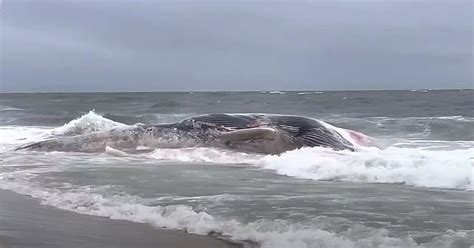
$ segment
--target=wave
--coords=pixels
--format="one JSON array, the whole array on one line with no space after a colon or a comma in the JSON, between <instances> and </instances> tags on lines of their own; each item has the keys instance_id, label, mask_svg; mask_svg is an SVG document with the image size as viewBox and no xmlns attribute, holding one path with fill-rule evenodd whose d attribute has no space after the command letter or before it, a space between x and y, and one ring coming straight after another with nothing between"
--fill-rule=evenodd
<instances>
[{"instance_id":1,"label":"wave","mask_svg":"<svg viewBox=\"0 0 474 248\"><path fill-rule=\"evenodd\" d=\"M321 94L325 92L317 91L313 91L315 92L300 92L296 94L300 95L304 95L317 94Z\"/></svg>"},{"instance_id":2,"label":"wave","mask_svg":"<svg viewBox=\"0 0 474 248\"><path fill-rule=\"evenodd\" d=\"M345 181L359 183L378 183L401 184L420 187L474 190L473 182L474 178L474 148L467 148L456 150L432 150L417 148L404 148L392 147L382 150L375 148L365 148L356 152L342 151L335 151L327 148L313 147L291 151L278 155L263 155L240 153L210 148L157 149L150 153L142 155L148 158L174 161L223 164L252 166L272 170L281 175L319 181Z\"/></svg>"},{"instance_id":3,"label":"wave","mask_svg":"<svg viewBox=\"0 0 474 248\"><path fill-rule=\"evenodd\" d=\"M24 110L24 109L13 107L5 105L0 105L0 112L13 111L20 111Z\"/></svg>"},{"instance_id":4,"label":"wave","mask_svg":"<svg viewBox=\"0 0 474 248\"><path fill-rule=\"evenodd\" d=\"M273 170L280 174L295 177L316 180L329 180L374 183L394 183L425 187L463 189L473 190L474 166L474 148L449 151L433 151L416 148L402 148L390 147L384 150L369 148L355 152L341 151L335 151L325 148L314 147L290 151L278 156L266 156L263 160L263 168Z\"/></svg>"},{"instance_id":5,"label":"wave","mask_svg":"<svg viewBox=\"0 0 474 248\"><path fill-rule=\"evenodd\" d=\"M105 118L92 110L78 118L75 119L59 127L54 128L42 126L33 127L21 126L0 126L0 150L7 150L17 145L40 141L42 140L59 136L72 136L108 130L115 128L127 127L128 125Z\"/></svg>"},{"instance_id":6,"label":"wave","mask_svg":"<svg viewBox=\"0 0 474 248\"><path fill-rule=\"evenodd\" d=\"M270 91L267 93L272 94L279 94L282 95L287 93L280 91Z\"/></svg>"},{"instance_id":7,"label":"wave","mask_svg":"<svg viewBox=\"0 0 474 248\"><path fill-rule=\"evenodd\" d=\"M327 217L319 216L303 222L291 222L283 220L275 220L261 219L246 224L235 219L214 216L204 211L198 210L186 205L155 206L144 203L148 199L142 199L135 196L125 195L119 195L105 196L92 190L83 187L72 190L61 191L57 189L48 189L25 183L20 183L13 180L3 180L0 176L0 188L31 196L40 200L43 204L83 214L91 215L140 223L146 223L156 228L162 228L185 231L189 233L218 236L227 240L252 244L263 248L310 247L433 247L433 245L447 247L454 243L459 239L471 239L474 233L467 231L453 231L449 230L444 234L433 238L430 242L419 245L410 237L391 237L389 232L385 229L376 229L367 227L363 225L349 222L341 218L334 220Z\"/></svg>"},{"instance_id":8,"label":"wave","mask_svg":"<svg viewBox=\"0 0 474 248\"><path fill-rule=\"evenodd\" d=\"M66 124L53 130L51 134L55 135L72 136L108 130L119 127L124 127L128 126L128 125L108 119L98 114L93 110L92 110L78 118L73 120Z\"/></svg>"},{"instance_id":9,"label":"wave","mask_svg":"<svg viewBox=\"0 0 474 248\"><path fill-rule=\"evenodd\" d=\"M313 147L286 152L280 155L260 155L240 153L208 148L158 149L149 154L143 155L148 158L188 162L200 162L222 164L239 164L259 167L259 168L272 170L281 175L319 181L345 181L359 183L379 183L402 184L420 187L474 190L473 182L474 178L474 148L469 148L447 151L441 150L428 150L417 148L406 148L390 147L384 150L373 148L362 149L356 152L342 151L336 151L326 148Z\"/></svg>"},{"instance_id":10,"label":"wave","mask_svg":"<svg viewBox=\"0 0 474 248\"><path fill-rule=\"evenodd\" d=\"M261 155L241 153L209 148L157 149L150 153L141 156L155 159L188 162L199 162L221 164L255 166L264 169L272 170L281 175L319 181L345 181L359 183L378 183L401 184L420 187L474 190L473 182L474 178L474 148L467 148L456 150L432 150L419 148L404 148L392 147L382 150L375 148L360 149L358 152L336 151L326 148L314 147L291 151L278 155Z\"/></svg>"},{"instance_id":11,"label":"wave","mask_svg":"<svg viewBox=\"0 0 474 248\"><path fill-rule=\"evenodd\" d=\"M29 127L7 126L0 126L0 152L6 151L19 145L37 141L44 139L50 133L51 129L43 127Z\"/></svg>"}]
</instances>

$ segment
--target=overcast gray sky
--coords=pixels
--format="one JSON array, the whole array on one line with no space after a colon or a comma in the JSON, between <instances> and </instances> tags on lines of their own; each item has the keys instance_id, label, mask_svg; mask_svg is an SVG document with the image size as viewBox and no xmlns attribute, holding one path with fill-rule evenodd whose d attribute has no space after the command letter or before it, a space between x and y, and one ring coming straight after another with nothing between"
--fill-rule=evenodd
<instances>
[{"instance_id":1,"label":"overcast gray sky","mask_svg":"<svg viewBox=\"0 0 474 248\"><path fill-rule=\"evenodd\" d=\"M144 91L251 90L321 90L441 88L473 88L473 6L470 0L419 1L398 0L387 1L327 0L301 1L201 0L147 1L124 0L120 1L102 0L3 0L1 14L2 36L2 69L0 90L4 92L43 91Z\"/></svg>"}]
</instances>

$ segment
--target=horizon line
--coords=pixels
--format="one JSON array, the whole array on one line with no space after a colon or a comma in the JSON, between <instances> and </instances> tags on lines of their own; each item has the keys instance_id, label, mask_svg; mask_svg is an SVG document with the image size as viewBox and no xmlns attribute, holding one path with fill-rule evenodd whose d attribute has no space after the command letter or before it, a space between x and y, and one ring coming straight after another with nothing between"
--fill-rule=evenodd
<instances>
[{"instance_id":1,"label":"horizon line","mask_svg":"<svg viewBox=\"0 0 474 248\"><path fill-rule=\"evenodd\" d=\"M219 90L215 91L209 90L190 90L162 91L8 91L6 92L0 91L0 94L51 94L55 93L60 94L88 93L211 93L234 92L246 93L255 92L264 93L277 92L334 92L355 91L353 92L362 91L418 91L422 90L435 91L453 91L474 90L474 88L438 88L434 89L430 88L419 88L415 89L413 88L411 89L357 89L337 90L333 89L329 90Z\"/></svg>"}]
</instances>

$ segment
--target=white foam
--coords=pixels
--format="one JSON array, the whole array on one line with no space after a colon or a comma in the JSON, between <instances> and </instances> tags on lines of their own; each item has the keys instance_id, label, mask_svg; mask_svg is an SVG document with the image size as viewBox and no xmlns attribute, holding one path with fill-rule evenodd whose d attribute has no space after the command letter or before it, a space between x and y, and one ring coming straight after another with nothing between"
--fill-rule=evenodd
<instances>
[{"instance_id":1,"label":"white foam","mask_svg":"<svg viewBox=\"0 0 474 248\"><path fill-rule=\"evenodd\" d=\"M19 145L39 141L59 135L70 136L90 133L118 128L127 127L127 125L105 118L93 111L91 111L86 114L76 119L75 119L64 125L56 128L38 126L40 127L10 126L0 126L0 151L11 149Z\"/></svg>"},{"instance_id":2,"label":"white foam","mask_svg":"<svg viewBox=\"0 0 474 248\"><path fill-rule=\"evenodd\" d=\"M56 128L52 131L52 134L57 135L77 135L90 133L108 130L119 127L126 127L127 125L117 122L113 121L102 116L96 113L93 110L78 118L73 120L66 124L60 127Z\"/></svg>"},{"instance_id":3,"label":"white foam","mask_svg":"<svg viewBox=\"0 0 474 248\"><path fill-rule=\"evenodd\" d=\"M43 140L46 136L47 137L51 130L51 128L43 127L30 127L8 126L0 126L0 152L6 151L12 149L21 144Z\"/></svg>"},{"instance_id":4,"label":"white foam","mask_svg":"<svg viewBox=\"0 0 474 248\"><path fill-rule=\"evenodd\" d=\"M21 111L25 109L17 108L13 107L4 105L0 105L0 112L13 111Z\"/></svg>"},{"instance_id":5,"label":"white foam","mask_svg":"<svg viewBox=\"0 0 474 248\"><path fill-rule=\"evenodd\" d=\"M473 189L474 167L474 148L461 150L445 151L434 151L411 148L400 148L390 147L384 150L373 148L365 148L357 152L341 151L335 151L324 148L316 147L312 148L304 148L282 154L278 156L266 156L263 160L263 168L275 170L278 174L316 180L336 180L356 182L383 183L402 183L415 186L443 188Z\"/></svg>"},{"instance_id":6,"label":"white foam","mask_svg":"<svg viewBox=\"0 0 474 248\"><path fill-rule=\"evenodd\" d=\"M321 94L325 92L320 92L316 91L314 92L300 92L296 94L301 95L317 94Z\"/></svg>"},{"instance_id":7,"label":"white foam","mask_svg":"<svg viewBox=\"0 0 474 248\"><path fill-rule=\"evenodd\" d=\"M388 231L384 229L374 229L358 224L350 224L350 228L338 233L326 228L332 224L324 221L326 217L318 217L299 223L293 223L282 220L272 220L262 219L249 223L243 223L230 218L219 218L203 211L199 211L185 205L151 206L143 204L147 200L133 196L125 195L104 197L91 187L82 187L71 190L46 189L38 187L16 177L7 179L0 176L0 189L10 190L37 198L44 204L84 214L92 215L141 223L147 223L155 227L186 231L186 232L204 235L211 233L216 233L229 239L254 243L263 248L279 248L294 247L299 248L322 247L417 247L416 243L409 237L401 238L390 237ZM457 239L466 237L467 233L449 231L444 235L433 241L437 244L450 245ZM426 247L430 247L430 244L422 244Z\"/></svg>"},{"instance_id":8,"label":"white foam","mask_svg":"<svg viewBox=\"0 0 474 248\"><path fill-rule=\"evenodd\" d=\"M267 93L272 94L282 94L280 95L285 94L285 92L279 91L271 91Z\"/></svg>"},{"instance_id":9,"label":"white foam","mask_svg":"<svg viewBox=\"0 0 474 248\"><path fill-rule=\"evenodd\" d=\"M8 126L0 126L0 140L1 144L19 144L36 140L42 139L52 128L40 127L30 127Z\"/></svg>"}]
</instances>

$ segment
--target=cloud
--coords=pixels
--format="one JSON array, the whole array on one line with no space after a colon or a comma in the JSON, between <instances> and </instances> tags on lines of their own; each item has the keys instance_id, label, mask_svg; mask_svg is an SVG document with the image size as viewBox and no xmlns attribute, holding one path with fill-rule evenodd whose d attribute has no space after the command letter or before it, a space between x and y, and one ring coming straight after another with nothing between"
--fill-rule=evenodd
<instances>
[{"instance_id":1,"label":"cloud","mask_svg":"<svg viewBox=\"0 0 474 248\"><path fill-rule=\"evenodd\" d=\"M283 2L261 1L133 1L32 1L12 0L4 2L2 21L2 91L131 91L220 90L384 89L431 88L472 88L472 5L470 1L305 1Z\"/></svg>"}]
</instances>

